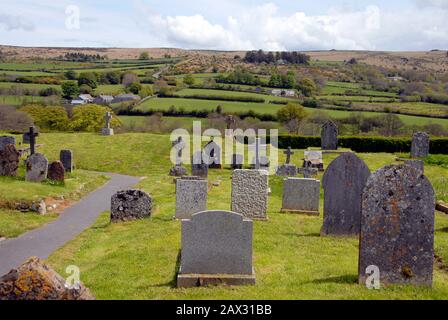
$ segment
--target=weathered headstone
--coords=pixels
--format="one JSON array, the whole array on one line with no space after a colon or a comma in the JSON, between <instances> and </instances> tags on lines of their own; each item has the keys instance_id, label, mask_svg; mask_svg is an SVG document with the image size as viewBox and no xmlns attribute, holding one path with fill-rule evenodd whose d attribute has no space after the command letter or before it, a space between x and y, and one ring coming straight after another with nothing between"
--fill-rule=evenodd
<instances>
[{"instance_id":1,"label":"weathered headstone","mask_svg":"<svg viewBox=\"0 0 448 320\"><path fill-rule=\"evenodd\" d=\"M420 171L424 174L424 161L420 160L407 160L403 163L406 165L408 165L415 168Z\"/></svg>"},{"instance_id":2,"label":"weathered headstone","mask_svg":"<svg viewBox=\"0 0 448 320\"><path fill-rule=\"evenodd\" d=\"M204 163L201 151L197 151L199 152L194 153L192 161L192 176L195 176L203 178L208 178L208 165Z\"/></svg>"},{"instance_id":3,"label":"weathered headstone","mask_svg":"<svg viewBox=\"0 0 448 320\"><path fill-rule=\"evenodd\" d=\"M255 274L252 262L253 251L252 247L253 231L253 222L237 213L225 211L205 211L194 214L190 219L182 220L182 240L181 263L177 281L177 287L190 287L222 284L233 285L255 285Z\"/></svg>"},{"instance_id":4,"label":"weathered headstone","mask_svg":"<svg viewBox=\"0 0 448 320\"><path fill-rule=\"evenodd\" d=\"M114 131L111 127L111 124L112 116L111 112L106 112L105 116L104 117L105 123L105 127L101 129L103 130L101 131L103 136L110 136L114 135Z\"/></svg>"},{"instance_id":5,"label":"weathered headstone","mask_svg":"<svg viewBox=\"0 0 448 320\"><path fill-rule=\"evenodd\" d=\"M369 177L371 173L365 162L353 153L344 153L334 160L328 167L323 177L324 201L324 219L323 226L321 230L321 235L358 235L360 231L361 207L361 203L362 193Z\"/></svg>"},{"instance_id":6,"label":"weathered headstone","mask_svg":"<svg viewBox=\"0 0 448 320\"><path fill-rule=\"evenodd\" d=\"M316 168L306 167L304 168L298 168L298 174L302 174L304 178L308 178L307 179L316 177L318 174L318 169Z\"/></svg>"},{"instance_id":7,"label":"weathered headstone","mask_svg":"<svg viewBox=\"0 0 448 320\"><path fill-rule=\"evenodd\" d=\"M243 167L244 159L243 155L239 154L233 154L232 157L231 168L234 170L238 169L242 169Z\"/></svg>"},{"instance_id":8,"label":"weathered headstone","mask_svg":"<svg viewBox=\"0 0 448 320\"><path fill-rule=\"evenodd\" d=\"M128 221L132 220L141 219L151 216L152 210L153 201L150 195L140 190L126 190L124 191L120 191L114 194L111 198L111 222Z\"/></svg>"},{"instance_id":9,"label":"weathered headstone","mask_svg":"<svg viewBox=\"0 0 448 320\"><path fill-rule=\"evenodd\" d=\"M195 213L207 210L206 209L207 203L208 183L207 180L197 177L185 177L176 180L176 206L175 219L189 219Z\"/></svg>"},{"instance_id":10,"label":"weathered headstone","mask_svg":"<svg viewBox=\"0 0 448 320\"><path fill-rule=\"evenodd\" d=\"M38 153L34 153L27 158L25 162L26 166L26 181L35 182L40 182L44 181L47 177L48 167L48 161L46 157L42 154Z\"/></svg>"},{"instance_id":11,"label":"weathered headstone","mask_svg":"<svg viewBox=\"0 0 448 320\"><path fill-rule=\"evenodd\" d=\"M324 167L322 151L309 150L305 150L304 153L304 160L303 167L306 168L316 168L320 171L324 171Z\"/></svg>"},{"instance_id":12,"label":"weathered headstone","mask_svg":"<svg viewBox=\"0 0 448 320\"><path fill-rule=\"evenodd\" d=\"M239 213L248 218L266 220L267 218L268 193L269 189L268 174L267 170L233 170L232 181L231 204L231 210L235 212Z\"/></svg>"},{"instance_id":13,"label":"weathered headstone","mask_svg":"<svg viewBox=\"0 0 448 320\"><path fill-rule=\"evenodd\" d=\"M283 164L277 168L276 173L277 176L289 177L293 177L297 176L298 172L298 169L296 165L290 164Z\"/></svg>"},{"instance_id":14,"label":"weathered headstone","mask_svg":"<svg viewBox=\"0 0 448 320\"><path fill-rule=\"evenodd\" d=\"M249 144L248 149L250 151L254 152L254 156L251 163L250 167L253 169L257 170L262 169L268 169L270 165L269 157L267 155L267 144L263 144L261 138L256 138L254 142L254 143Z\"/></svg>"},{"instance_id":15,"label":"weathered headstone","mask_svg":"<svg viewBox=\"0 0 448 320\"><path fill-rule=\"evenodd\" d=\"M222 160L221 162L222 150L221 148L213 139L209 142L208 142L204 148L203 155L203 159L206 164L208 164L209 168L214 169L221 169L222 167Z\"/></svg>"},{"instance_id":16,"label":"weathered headstone","mask_svg":"<svg viewBox=\"0 0 448 320\"><path fill-rule=\"evenodd\" d=\"M179 137L178 139L172 142L173 147L176 149L176 162L175 166L170 169L169 175L171 176L180 177L185 176L188 174L186 168L182 166L182 159L183 149L184 149L186 145L184 141L183 142L182 137Z\"/></svg>"},{"instance_id":17,"label":"weathered headstone","mask_svg":"<svg viewBox=\"0 0 448 320\"><path fill-rule=\"evenodd\" d=\"M289 164L291 163L291 156L294 155L294 152L293 152L291 147L287 147L289 148L283 153L286 155L286 162L284 163Z\"/></svg>"},{"instance_id":18,"label":"weathered headstone","mask_svg":"<svg viewBox=\"0 0 448 320\"><path fill-rule=\"evenodd\" d=\"M10 144L9 144L5 146L0 150L0 176L16 176L18 167L19 167L20 158L20 154L17 150L14 145Z\"/></svg>"},{"instance_id":19,"label":"weathered headstone","mask_svg":"<svg viewBox=\"0 0 448 320\"><path fill-rule=\"evenodd\" d=\"M313 215L319 215L320 184L320 180L311 179L291 178L284 179L282 207L282 212L288 212Z\"/></svg>"},{"instance_id":20,"label":"weathered headstone","mask_svg":"<svg viewBox=\"0 0 448 320\"><path fill-rule=\"evenodd\" d=\"M60 160L62 163L66 172L72 172L74 167L73 160L73 152L70 150L61 150L60 153Z\"/></svg>"},{"instance_id":21,"label":"weathered headstone","mask_svg":"<svg viewBox=\"0 0 448 320\"><path fill-rule=\"evenodd\" d=\"M95 298L90 291L80 282L71 283L67 281L37 257L31 257L19 267L10 271L10 272L0 278L0 300L94 300Z\"/></svg>"},{"instance_id":22,"label":"weathered headstone","mask_svg":"<svg viewBox=\"0 0 448 320\"><path fill-rule=\"evenodd\" d=\"M11 136L0 136L0 151L3 150L6 145L11 144L15 146L16 144L16 142L15 137Z\"/></svg>"},{"instance_id":23,"label":"weathered headstone","mask_svg":"<svg viewBox=\"0 0 448 320\"><path fill-rule=\"evenodd\" d=\"M321 139L321 144L322 150L337 150L338 148L338 127L333 121L329 120L322 126Z\"/></svg>"},{"instance_id":24,"label":"weathered headstone","mask_svg":"<svg viewBox=\"0 0 448 320\"><path fill-rule=\"evenodd\" d=\"M374 173L369 179L363 192L362 203L359 267L359 283L364 285L368 276L366 269L370 266L377 266L380 272L380 284L411 284L432 286L434 255L434 221L435 195L431 183L419 170L406 165L398 166L387 166Z\"/></svg>"},{"instance_id":25,"label":"weathered headstone","mask_svg":"<svg viewBox=\"0 0 448 320\"><path fill-rule=\"evenodd\" d=\"M411 158L423 158L427 157L429 153L430 143L429 135L427 133L423 132L418 132L413 135L412 141L411 152Z\"/></svg>"},{"instance_id":26,"label":"weathered headstone","mask_svg":"<svg viewBox=\"0 0 448 320\"><path fill-rule=\"evenodd\" d=\"M47 176L48 179L54 181L64 182L65 176L65 170L63 165L62 162L58 161L53 161L55 162L50 163L48 167L48 171Z\"/></svg>"},{"instance_id":27,"label":"weathered headstone","mask_svg":"<svg viewBox=\"0 0 448 320\"><path fill-rule=\"evenodd\" d=\"M170 169L169 175L171 176L180 177L188 175L187 169L184 167L180 165L176 165Z\"/></svg>"}]
</instances>

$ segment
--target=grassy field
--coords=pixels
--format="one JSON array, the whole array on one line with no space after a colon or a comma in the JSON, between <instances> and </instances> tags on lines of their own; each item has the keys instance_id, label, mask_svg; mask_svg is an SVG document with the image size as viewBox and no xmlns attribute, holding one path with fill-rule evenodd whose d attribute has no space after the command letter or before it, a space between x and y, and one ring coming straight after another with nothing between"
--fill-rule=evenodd
<instances>
[{"instance_id":1,"label":"grassy field","mask_svg":"<svg viewBox=\"0 0 448 320\"><path fill-rule=\"evenodd\" d=\"M358 242L357 238L335 238L318 236L323 218L284 214L280 214L282 186L282 178L270 177L272 192L269 201L269 222L254 221L254 263L257 279L257 286L178 289L174 287L180 243L180 222L173 220L175 191L172 177L168 177L170 144L169 136L149 134L127 134L105 137L94 134L43 134L38 141L45 144L42 151L51 158L55 157L61 147L74 149L78 168L85 170L111 171L145 177L138 186L151 194L155 202L152 219L110 225L108 213L103 213L94 226L50 256L49 261L63 276L67 265L78 265L81 270L81 279L99 299L448 299L448 272L434 268L434 289L406 286L389 286L377 291L368 290L356 283L357 277ZM231 169L210 171L209 182L220 181L220 187L211 187L208 197L208 209L230 209ZM436 191L438 199L447 199L448 168L431 165L427 165L426 172ZM447 261L448 257L448 217L437 213L435 251ZM384 165L395 163L396 154L359 154L373 171ZM293 162L299 164L304 150L296 150ZM327 166L337 155L324 155L324 161ZM284 155L280 152L280 162L284 161Z\"/></svg>"},{"instance_id":2,"label":"grassy field","mask_svg":"<svg viewBox=\"0 0 448 320\"><path fill-rule=\"evenodd\" d=\"M30 103L43 102L45 101L45 97L35 96L18 96L4 95L0 95L0 104L6 105L19 106L25 103Z\"/></svg>"},{"instance_id":3,"label":"grassy field","mask_svg":"<svg viewBox=\"0 0 448 320\"><path fill-rule=\"evenodd\" d=\"M212 96L237 97L251 97L255 98L264 99L266 103L273 101L298 102L296 99L287 98L283 97L279 97L271 95L261 94L248 92L230 91L221 90L201 89L183 89L175 93L177 96L194 95Z\"/></svg>"}]
</instances>

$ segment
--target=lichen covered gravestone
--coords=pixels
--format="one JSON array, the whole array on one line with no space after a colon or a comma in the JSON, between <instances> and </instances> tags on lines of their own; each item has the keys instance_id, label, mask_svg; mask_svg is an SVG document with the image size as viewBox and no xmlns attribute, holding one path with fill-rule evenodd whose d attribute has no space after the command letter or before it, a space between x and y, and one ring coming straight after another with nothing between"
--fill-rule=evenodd
<instances>
[{"instance_id":1,"label":"lichen covered gravestone","mask_svg":"<svg viewBox=\"0 0 448 320\"><path fill-rule=\"evenodd\" d=\"M16 142L15 137L11 136L0 136L0 151L4 149L5 146L11 144L15 146L16 144Z\"/></svg>"},{"instance_id":2,"label":"lichen covered gravestone","mask_svg":"<svg viewBox=\"0 0 448 320\"><path fill-rule=\"evenodd\" d=\"M379 267L381 284L397 284L432 285L434 256L434 227L435 195L431 183L419 170L406 165L387 166L377 171L369 178L363 193L362 202L359 266L359 283L364 285L368 276L366 268L373 265Z\"/></svg>"},{"instance_id":3,"label":"lichen covered gravestone","mask_svg":"<svg viewBox=\"0 0 448 320\"><path fill-rule=\"evenodd\" d=\"M111 127L111 121L113 117L112 116L111 112L106 112L105 116L104 117L105 122L105 126L106 127L102 128L101 132L103 136L112 136L114 135L114 131Z\"/></svg>"},{"instance_id":4,"label":"lichen covered gravestone","mask_svg":"<svg viewBox=\"0 0 448 320\"><path fill-rule=\"evenodd\" d=\"M181 263L177 280L177 287L189 287L221 284L236 285L248 285L255 284L255 276L252 259L253 222L237 213L225 211L205 211L194 214L190 219L182 221Z\"/></svg>"},{"instance_id":5,"label":"lichen covered gravestone","mask_svg":"<svg viewBox=\"0 0 448 320\"><path fill-rule=\"evenodd\" d=\"M123 191L120 191L114 194L111 199L111 222L127 221L145 218L150 216L152 212L152 206L153 202L151 196L144 192L140 190L127 190Z\"/></svg>"},{"instance_id":6,"label":"lichen covered gravestone","mask_svg":"<svg viewBox=\"0 0 448 320\"><path fill-rule=\"evenodd\" d=\"M20 158L20 154L17 150L14 145L10 144L9 144L5 146L0 150L0 176L16 176L18 167L19 167Z\"/></svg>"},{"instance_id":7,"label":"lichen covered gravestone","mask_svg":"<svg viewBox=\"0 0 448 320\"><path fill-rule=\"evenodd\" d=\"M322 151L310 150L305 150L304 153L304 157L303 168L315 168L319 170L320 171L324 171L324 167L323 156Z\"/></svg>"},{"instance_id":8,"label":"lichen covered gravestone","mask_svg":"<svg viewBox=\"0 0 448 320\"><path fill-rule=\"evenodd\" d=\"M204 163L201 151L197 151L199 152L194 153L192 161L192 176L195 176L203 178L207 178L208 176L208 165Z\"/></svg>"},{"instance_id":9,"label":"lichen covered gravestone","mask_svg":"<svg viewBox=\"0 0 448 320\"><path fill-rule=\"evenodd\" d=\"M360 230L361 208L361 200L363 190L371 173L364 161L352 153L344 153L332 162L328 167L323 177L324 201L324 220L321 232L322 235L358 235Z\"/></svg>"},{"instance_id":10,"label":"lichen covered gravestone","mask_svg":"<svg viewBox=\"0 0 448 320\"><path fill-rule=\"evenodd\" d=\"M282 205L282 212L288 212L315 215L319 215L320 184L320 180L311 179L291 178L284 179Z\"/></svg>"},{"instance_id":11,"label":"lichen covered gravestone","mask_svg":"<svg viewBox=\"0 0 448 320\"><path fill-rule=\"evenodd\" d=\"M73 164L73 152L70 150L61 150L60 153L60 160L62 163L66 172L72 172L73 170L74 165Z\"/></svg>"},{"instance_id":12,"label":"lichen covered gravestone","mask_svg":"<svg viewBox=\"0 0 448 320\"><path fill-rule=\"evenodd\" d=\"M429 153L430 143L429 135L427 133L423 132L418 132L413 135L412 141L411 152L411 158L423 158L427 157Z\"/></svg>"},{"instance_id":13,"label":"lichen covered gravestone","mask_svg":"<svg viewBox=\"0 0 448 320\"><path fill-rule=\"evenodd\" d=\"M208 183L205 179L197 177L185 177L176 180L176 208L175 219L189 219L193 214L198 212L205 211L207 203Z\"/></svg>"},{"instance_id":14,"label":"lichen covered gravestone","mask_svg":"<svg viewBox=\"0 0 448 320\"><path fill-rule=\"evenodd\" d=\"M321 135L321 144L322 150L337 150L338 148L338 128L336 124L332 121L330 120L323 125Z\"/></svg>"},{"instance_id":15,"label":"lichen covered gravestone","mask_svg":"<svg viewBox=\"0 0 448 320\"><path fill-rule=\"evenodd\" d=\"M44 155L39 153L35 153L28 157L25 162L26 166L26 181L35 182L41 182L47 178L48 166L48 160Z\"/></svg>"},{"instance_id":16,"label":"lichen covered gravestone","mask_svg":"<svg viewBox=\"0 0 448 320\"><path fill-rule=\"evenodd\" d=\"M267 218L268 193L269 189L268 180L268 172L265 170L251 170L239 169L233 171L232 179L231 206L232 211L239 213L248 218L266 220Z\"/></svg>"},{"instance_id":17,"label":"lichen covered gravestone","mask_svg":"<svg viewBox=\"0 0 448 320\"><path fill-rule=\"evenodd\" d=\"M47 176L49 180L63 182L65 178L65 170L63 165L62 162L58 161L53 161L55 162L50 163L48 167L48 171Z\"/></svg>"},{"instance_id":18,"label":"lichen covered gravestone","mask_svg":"<svg viewBox=\"0 0 448 320\"><path fill-rule=\"evenodd\" d=\"M65 279L58 274L51 268L36 257L32 257L18 268L12 270L7 274L0 278L0 300L94 300L95 298L92 294L89 289L84 286L81 282L75 283L67 283Z\"/></svg>"},{"instance_id":19,"label":"lichen covered gravestone","mask_svg":"<svg viewBox=\"0 0 448 320\"><path fill-rule=\"evenodd\" d=\"M403 163L406 165L408 165L415 168L420 171L424 174L424 161L420 160L407 160Z\"/></svg>"}]
</instances>

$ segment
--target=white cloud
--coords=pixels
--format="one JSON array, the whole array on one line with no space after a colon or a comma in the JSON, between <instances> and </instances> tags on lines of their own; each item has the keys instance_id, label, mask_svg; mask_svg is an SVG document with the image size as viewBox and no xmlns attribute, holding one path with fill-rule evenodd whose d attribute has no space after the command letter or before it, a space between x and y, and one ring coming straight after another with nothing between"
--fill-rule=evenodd
<instances>
[{"instance_id":1,"label":"white cloud","mask_svg":"<svg viewBox=\"0 0 448 320\"><path fill-rule=\"evenodd\" d=\"M415 0L416 3L421 7L437 7L445 9L448 9L448 1L446 0Z\"/></svg>"},{"instance_id":2,"label":"white cloud","mask_svg":"<svg viewBox=\"0 0 448 320\"><path fill-rule=\"evenodd\" d=\"M7 14L0 14L0 26L3 25L8 31L17 30L31 31L34 30L34 24L20 16L11 15Z\"/></svg>"}]
</instances>

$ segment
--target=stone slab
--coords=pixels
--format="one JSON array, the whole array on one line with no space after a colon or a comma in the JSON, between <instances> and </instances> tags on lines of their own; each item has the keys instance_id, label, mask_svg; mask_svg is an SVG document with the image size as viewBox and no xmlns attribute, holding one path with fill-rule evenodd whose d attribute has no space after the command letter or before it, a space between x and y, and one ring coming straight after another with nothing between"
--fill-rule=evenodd
<instances>
[{"instance_id":1,"label":"stone slab","mask_svg":"<svg viewBox=\"0 0 448 320\"><path fill-rule=\"evenodd\" d=\"M282 212L300 213L310 215L319 215L320 184L320 180L299 178L288 178L284 180L282 203Z\"/></svg>"},{"instance_id":2,"label":"stone slab","mask_svg":"<svg viewBox=\"0 0 448 320\"><path fill-rule=\"evenodd\" d=\"M208 181L202 178L198 177L184 177L176 180L176 204L175 219L190 219L193 214L200 212L205 211L207 206L208 185Z\"/></svg>"}]
</instances>

